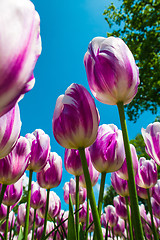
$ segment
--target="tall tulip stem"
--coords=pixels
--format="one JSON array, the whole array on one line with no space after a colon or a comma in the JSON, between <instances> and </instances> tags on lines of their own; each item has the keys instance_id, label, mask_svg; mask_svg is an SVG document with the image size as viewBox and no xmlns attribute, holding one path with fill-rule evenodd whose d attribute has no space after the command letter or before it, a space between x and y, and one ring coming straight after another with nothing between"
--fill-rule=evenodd
<instances>
[{"instance_id":1,"label":"tall tulip stem","mask_svg":"<svg viewBox=\"0 0 160 240\"><path fill-rule=\"evenodd\" d=\"M47 189L47 195L46 204L45 213L44 226L42 235L42 239L45 237L46 231L47 222L48 214L49 201L49 197L50 189Z\"/></svg>"},{"instance_id":2,"label":"tall tulip stem","mask_svg":"<svg viewBox=\"0 0 160 240\"><path fill-rule=\"evenodd\" d=\"M154 222L153 217L152 206L151 205L150 194L149 189L147 189L148 199L147 198L148 208L150 213L152 226L153 236L154 234L154 240L158 240L159 239L157 233Z\"/></svg>"},{"instance_id":3,"label":"tall tulip stem","mask_svg":"<svg viewBox=\"0 0 160 240\"><path fill-rule=\"evenodd\" d=\"M88 232L89 228L88 230L89 224L89 202L88 193L87 195L87 209L86 222L86 238L84 239L88 240Z\"/></svg>"},{"instance_id":4,"label":"tall tulip stem","mask_svg":"<svg viewBox=\"0 0 160 240\"><path fill-rule=\"evenodd\" d=\"M133 166L130 148L128 134L126 122L125 118L124 107L123 102L118 102L117 104L119 113L122 131L124 144L126 156L127 167L129 179L128 180L129 193L130 197L131 205L131 210L133 219L133 223L135 234L135 239L142 240L144 239L142 225L139 211L138 200L136 189L135 181L134 176Z\"/></svg>"},{"instance_id":5,"label":"tall tulip stem","mask_svg":"<svg viewBox=\"0 0 160 240\"><path fill-rule=\"evenodd\" d=\"M32 240L34 240L34 234L35 228L36 214L36 209L34 209L34 218L32 230Z\"/></svg>"},{"instance_id":6,"label":"tall tulip stem","mask_svg":"<svg viewBox=\"0 0 160 240\"><path fill-rule=\"evenodd\" d=\"M3 183L0 195L0 207L2 202L4 195L5 191L7 187L7 186L8 185L4 184Z\"/></svg>"},{"instance_id":7,"label":"tall tulip stem","mask_svg":"<svg viewBox=\"0 0 160 240\"><path fill-rule=\"evenodd\" d=\"M28 188L27 203L26 213L25 222L24 237L25 240L29 239L28 238L28 235L29 221L30 204L31 194L31 185L33 172L31 169L29 172L29 181Z\"/></svg>"},{"instance_id":8,"label":"tall tulip stem","mask_svg":"<svg viewBox=\"0 0 160 240\"><path fill-rule=\"evenodd\" d=\"M77 240L79 240L79 210L78 212L79 206L79 176L76 176L76 228Z\"/></svg>"},{"instance_id":9,"label":"tall tulip stem","mask_svg":"<svg viewBox=\"0 0 160 240\"><path fill-rule=\"evenodd\" d=\"M129 208L129 206L128 197L126 196L125 198L127 210L128 223L129 227L130 240L133 240L133 233L131 219Z\"/></svg>"},{"instance_id":10,"label":"tall tulip stem","mask_svg":"<svg viewBox=\"0 0 160 240\"><path fill-rule=\"evenodd\" d=\"M98 203L98 207L99 219L101 216L102 207L103 199L104 189L106 174L106 172L102 172L104 173L101 173L101 180L100 189Z\"/></svg>"},{"instance_id":11,"label":"tall tulip stem","mask_svg":"<svg viewBox=\"0 0 160 240\"><path fill-rule=\"evenodd\" d=\"M92 186L90 177L87 163L85 153L85 149L83 148L78 148L82 164L84 174L87 190L88 197L90 201L91 208L94 222L95 226L95 228L96 236L97 236L99 240L103 240L103 236L101 226L98 212L96 204L95 197L94 195Z\"/></svg>"},{"instance_id":12,"label":"tall tulip stem","mask_svg":"<svg viewBox=\"0 0 160 240\"><path fill-rule=\"evenodd\" d=\"M10 206L7 206L7 211L6 222L5 231L5 235L4 239L7 240L8 238L7 234L8 236L8 228L9 214Z\"/></svg>"}]
</instances>

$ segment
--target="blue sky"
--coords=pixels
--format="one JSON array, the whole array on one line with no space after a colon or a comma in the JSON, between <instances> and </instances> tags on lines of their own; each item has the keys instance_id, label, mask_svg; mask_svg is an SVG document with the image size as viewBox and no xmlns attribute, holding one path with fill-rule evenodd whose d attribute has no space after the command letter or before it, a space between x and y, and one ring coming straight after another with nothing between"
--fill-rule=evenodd
<instances>
[{"instance_id":1,"label":"blue sky","mask_svg":"<svg viewBox=\"0 0 160 240\"><path fill-rule=\"evenodd\" d=\"M109 29L102 13L109 2L105 0L82 0L76 1L72 0L66 1L53 0L39 1L34 0L33 3L40 16L41 22L42 53L38 61L34 72L36 80L35 86L30 92L26 94L24 98L20 103L21 118L22 124L21 134L23 137L26 133L30 133L39 128L44 130L50 137L51 141L51 151L56 152L61 156L63 161L64 154L64 150L54 139L52 131L52 118L56 101L59 95L63 94L68 86L73 82L81 84L85 86L90 92L83 62L83 58L89 43L94 37L99 36L106 37L106 34ZM117 108L116 106L107 106L95 100L101 119L100 124L105 124L113 123L120 129L120 125ZM134 138L136 134L141 132L141 127L146 128L148 124L154 121L155 116L147 112L142 115L136 124L127 121L128 130L130 139ZM67 208L67 207L63 199L63 187L65 182L70 180L73 176L67 173L63 164L63 175L61 184L53 190L60 196L62 204L62 208ZM108 176L105 183L110 183L110 177Z\"/></svg>"}]
</instances>

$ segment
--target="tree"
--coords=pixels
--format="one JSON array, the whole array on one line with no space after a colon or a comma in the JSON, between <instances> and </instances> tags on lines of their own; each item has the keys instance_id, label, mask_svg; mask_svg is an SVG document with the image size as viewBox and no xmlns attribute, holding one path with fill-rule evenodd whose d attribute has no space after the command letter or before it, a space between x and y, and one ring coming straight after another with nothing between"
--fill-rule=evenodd
<instances>
[{"instance_id":1,"label":"tree","mask_svg":"<svg viewBox=\"0 0 160 240\"><path fill-rule=\"evenodd\" d=\"M113 198L118 195L114 189L112 185L111 185L107 187L107 190L105 195L103 199L103 207L107 206L108 205L113 205Z\"/></svg>"},{"instance_id":2,"label":"tree","mask_svg":"<svg viewBox=\"0 0 160 240\"><path fill-rule=\"evenodd\" d=\"M108 36L112 35L117 36L122 38L128 46L132 52L135 58L137 64L139 68L140 79L140 83L137 94L130 104L128 104L125 108L130 121L131 120L136 121L142 112L146 110L150 110L153 114L157 113L157 107L160 106L160 42L160 0L123 0L120 8L116 8L113 3L104 11L105 19L109 25L109 27L113 29L112 33L107 33Z\"/></svg>"}]
</instances>

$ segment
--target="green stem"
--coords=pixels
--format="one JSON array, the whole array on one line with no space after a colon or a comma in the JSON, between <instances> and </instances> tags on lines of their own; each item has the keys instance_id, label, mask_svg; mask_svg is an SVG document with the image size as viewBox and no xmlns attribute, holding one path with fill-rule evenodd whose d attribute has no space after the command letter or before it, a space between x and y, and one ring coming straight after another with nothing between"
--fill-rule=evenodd
<instances>
[{"instance_id":1,"label":"green stem","mask_svg":"<svg viewBox=\"0 0 160 240\"><path fill-rule=\"evenodd\" d=\"M138 200L136 189L135 181L134 176L133 166L130 148L128 135L125 117L123 102L118 102L117 104L119 113L122 131L124 144L126 156L127 167L129 179L128 180L129 193L130 197L131 205L131 209L133 221L134 230L135 234L135 239L139 240L143 240L144 239L142 225L139 211Z\"/></svg>"},{"instance_id":2,"label":"green stem","mask_svg":"<svg viewBox=\"0 0 160 240\"><path fill-rule=\"evenodd\" d=\"M130 240L133 240L133 236L132 225L131 220L129 207L128 196L125 197L125 198L127 210L127 214L129 227Z\"/></svg>"},{"instance_id":3,"label":"green stem","mask_svg":"<svg viewBox=\"0 0 160 240\"><path fill-rule=\"evenodd\" d=\"M46 231L47 222L48 214L49 201L49 197L50 189L47 189L47 197L46 202L45 215L44 226L42 235L42 239L45 237Z\"/></svg>"},{"instance_id":4,"label":"green stem","mask_svg":"<svg viewBox=\"0 0 160 240\"><path fill-rule=\"evenodd\" d=\"M154 222L152 209L150 195L149 189L147 189L148 199L147 198L148 207L150 214L151 218L152 228L154 239L154 240L158 240L159 239L157 233L156 228Z\"/></svg>"},{"instance_id":5,"label":"green stem","mask_svg":"<svg viewBox=\"0 0 160 240\"><path fill-rule=\"evenodd\" d=\"M88 232L89 228L88 230L89 224L89 202L88 193L87 196L87 209L86 222L86 240L88 240Z\"/></svg>"},{"instance_id":6,"label":"green stem","mask_svg":"<svg viewBox=\"0 0 160 240\"><path fill-rule=\"evenodd\" d=\"M8 239L8 235L7 237L8 233L8 226L9 218L9 214L10 206L7 206L7 212L6 221L5 232L4 239L7 240Z\"/></svg>"},{"instance_id":7,"label":"green stem","mask_svg":"<svg viewBox=\"0 0 160 240\"><path fill-rule=\"evenodd\" d=\"M127 220L125 220L125 227L127 235L127 240L129 240L129 236L127 224Z\"/></svg>"},{"instance_id":8,"label":"green stem","mask_svg":"<svg viewBox=\"0 0 160 240\"><path fill-rule=\"evenodd\" d=\"M0 207L2 202L4 195L5 191L7 187L7 185L6 184L2 184L2 187L0 197Z\"/></svg>"},{"instance_id":9,"label":"green stem","mask_svg":"<svg viewBox=\"0 0 160 240\"><path fill-rule=\"evenodd\" d=\"M103 236L101 226L98 212L94 195L92 186L90 177L87 163L85 153L85 149L83 148L79 148L79 152L82 164L84 175L87 189L88 199L89 197L92 212L94 223L96 227L95 228L96 236L100 239L98 240L103 240Z\"/></svg>"},{"instance_id":10,"label":"green stem","mask_svg":"<svg viewBox=\"0 0 160 240\"><path fill-rule=\"evenodd\" d=\"M78 212L79 206L79 176L76 176L76 228L77 240L79 240L79 210Z\"/></svg>"},{"instance_id":11,"label":"green stem","mask_svg":"<svg viewBox=\"0 0 160 240\"><path fill-rule=\"evenodd\" d=\"M30 204L31 192L31 186L32 178L33 170L30 170L29 173L29 181L28 188L27 203L26 211L25 224L24 235L24 239L27 240L28 236L29 221Z\"/></svg>"},{"instance_id":12,"label":"green stem","mask_svg":"<svg viewBox=\"0 0 160 240\"><path fill-rule=\"evenodd\" d=\"M36 214L36 209L34 209L34 218L32 230L32 240L34 240L34 234L35 228Z\"/></svg>"},{"instance_id":13,"label":"green stem","mask_svg":"<svg viewBox=\"0 0 160 240\"><path fill-rule=\"evenodd\" d=\"M100 189L98 203L98 207L99 219L101 216L102 207L103 199L104 189L106 174L106 172L102 172L104 173L101 173L101 180Z\"/></svg>"}]
</instances>

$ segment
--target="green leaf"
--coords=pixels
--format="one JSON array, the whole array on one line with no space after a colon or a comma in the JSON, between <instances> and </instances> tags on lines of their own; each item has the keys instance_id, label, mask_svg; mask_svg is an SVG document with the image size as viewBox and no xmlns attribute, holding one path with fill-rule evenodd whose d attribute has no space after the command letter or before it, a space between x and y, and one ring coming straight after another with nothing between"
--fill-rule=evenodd
<instances>
[{"instance_id":1,"label":"green leaf","mask_svg":"<svg viewBox=\"0 0 160 240\"><path fill-rule=\"evenodd\" d=\"M68 233L67 240L71 240L75 239L75 240L77 239L75 226L74 221L74 217L73 206L70 194L69 197L69 210L68 225Z\"/></svg>"},{"instance_id":2,"label":"green leaf","mask_svg":"<svg viewBox=\"0 0 160 240\"><path fill-rule=\"evenodd\" d=\"M2 240L5 240L1 233L0 232L0 236Z\"/></svg>"},{"instance_id":3,"label":"green leaf","mask_svg":"<svg viewBox=\"0 0 160 240\"><path fill-rule=\"evenodd\" d=\"M24 238L23 234L22 225L20 228L19 237L18 235L18 240L23 240L23 236Z\"/></svg>"}]
</instances>

